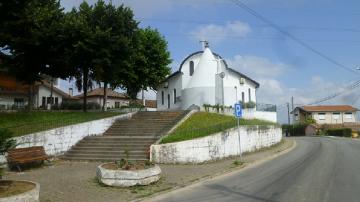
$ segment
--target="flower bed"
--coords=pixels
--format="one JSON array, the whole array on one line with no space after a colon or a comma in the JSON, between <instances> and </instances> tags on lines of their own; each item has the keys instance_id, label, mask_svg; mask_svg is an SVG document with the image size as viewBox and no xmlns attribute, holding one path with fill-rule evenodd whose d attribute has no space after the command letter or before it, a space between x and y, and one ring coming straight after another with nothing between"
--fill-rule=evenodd
<instances>
[{"instance_id":1,"label":"flower bed","mask_svg":"<svg viewBox=\"0 0 360 202\"><path fill-rule=\"evenodd\" d=\"M148 166L140 164L135 164L129 167L122 167L115 163L105 163L98 166L96 173L98 180L102 183L109 186L128 187L138 185L148 185L157 181L160 179L161 170L158 165L148 165Z\"/></svg>"},{"instance_id":2,"label":"flower bed","mask_svg":"<svg viewBox=\"0 0 360 202\"><path fill-rule=\"evenodd\" d=\"M39 196L40 186L38 183L27 181L20 181L4 180L0 180L0 202L5 202L26 201L30 201L35 202L39 201Z\"/></svg>"}]
</instances>

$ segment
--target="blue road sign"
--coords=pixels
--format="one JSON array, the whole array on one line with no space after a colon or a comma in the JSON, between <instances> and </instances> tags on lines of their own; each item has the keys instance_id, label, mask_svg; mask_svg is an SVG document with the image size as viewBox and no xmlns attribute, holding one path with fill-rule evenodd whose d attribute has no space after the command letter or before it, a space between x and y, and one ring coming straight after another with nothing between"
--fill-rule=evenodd
<instances>
[{"instance_id":1,"label":"blue road sign","mask_svg":"<svg viewBox=\"0 0 360 202\"><path fill-rule=\"evenodd\" d=\"M235 108L234 106L235 110L235 115L237 118L241 118L242 116L242 109L241 104L235 104Z\"/></svg>"}]
</instances>

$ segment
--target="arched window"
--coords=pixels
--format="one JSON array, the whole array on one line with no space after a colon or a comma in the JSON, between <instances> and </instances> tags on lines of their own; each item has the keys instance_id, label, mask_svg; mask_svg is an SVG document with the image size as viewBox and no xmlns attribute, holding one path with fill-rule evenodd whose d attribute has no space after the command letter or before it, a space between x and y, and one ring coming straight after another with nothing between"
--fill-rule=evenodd
<instances>
[{"instance_id":1,"label":"arched window","mask_svg":"<svg viewBox=\"0 0 360 202\"><path fill-rule=\"evenodd\" d=\"M190 76L192 76L194 72L194 63L195 62L191 61L190 60L189 69Z\"/></svg>"}]
</instances>

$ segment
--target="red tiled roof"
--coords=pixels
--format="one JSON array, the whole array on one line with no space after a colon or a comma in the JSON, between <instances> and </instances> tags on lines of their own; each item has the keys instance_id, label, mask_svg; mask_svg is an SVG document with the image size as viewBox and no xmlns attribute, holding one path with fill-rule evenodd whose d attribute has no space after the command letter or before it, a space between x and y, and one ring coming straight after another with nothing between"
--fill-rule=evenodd
<instances>
[{"instance_id":1,"label":"red tiled roof","mask_svg":"<svg viewBox=\"0 0 360 202\"><path fill-rule=\"evenodd\" d=\"M87 97L95 97L97 96L102 97L104 94L104 89L102 88L97 88L92 90L87 93ZM117 98L121 98L128 99L128 97L124 94L114 91L110 89L107 89L107 96L110 97ZM79 94L81 95L74 96L79 98L84 96L83 95L83 94Z\"/></svg>"},{"instance_id":2,"label":"red tiled roof","mask_svg":"<svg viewBox=\"0 0 360 202\"><path fill-rule=\"evenodd\" d=\"M318 106L306 106L298 107L301 109L308 112L332 112L336 111L343 112L351 112L358 111L358 109L353 107L349 105L320 105Z\"/></svg>"}]
</instances>

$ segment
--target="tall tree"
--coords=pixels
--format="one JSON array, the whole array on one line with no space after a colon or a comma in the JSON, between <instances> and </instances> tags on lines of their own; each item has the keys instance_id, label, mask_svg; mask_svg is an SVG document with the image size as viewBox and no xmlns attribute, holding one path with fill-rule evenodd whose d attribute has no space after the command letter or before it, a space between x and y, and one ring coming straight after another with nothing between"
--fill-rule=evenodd
<instances>
[{"instance_id":1,"label":"tall tree","mask_svg":"<svg viewBox=\"0 0 360 202\"><path fill-rule=\"evenodd\" d=\"M133 50L132 43L134 35L137 30L138 23L133 18L133 13L130 8L122 6L116 7L110 3L106 4L102 1L98 1L95 5L93 15L95 25L93 26L97 27L97 38L99 44L96 57L94 59L96 79L104 83L103 111L106 111L107 95L107 89L109 84L111 88L115 88L119 86L124 78L118 78L123 75L122 73L124 68L126 68L126 64L130 59Z\"/></svg>"},{"instance_id":2,"label":"tall tree","mask_svg":"<svg viewBox=\"0 0 360 202\"><path fill-rule=\"evenodd\" d=\"M81 3L78 9L73 8L66 16L65 25L65 29L67 33L67 42L69 44L65 50L66 60L71 68L73 73L72 77L76 79L76 86L83 91L83 111L86 112L87 110L87 94L88 90L92 85L92 81L94 74L94 66L93 59L95 58L98 47L97 48L98 43L96 43L98 33L96 32L98 28L94 26L93 7L84 1L85 2Z\"/></svg>"},{"instance_id":3,"label":"tall tree","mask_svg":"<svg viewBox=\"0 0 360 202\"><path fill-rule=\"evenodd\" d=\"M132 57L132 61L131 66L126 73L128 79L124 81L124 88L126 88L128 94L131 98L136 99L137 94L141 89L145 89L148 87L154 89L164 80L166 76L170 74L170 70L169 65L171 63L170 54L167 47L167 43L163 36L155 29L149 28L142 29L138 31L134 45L135 45L135 49L134 53Z\"/></svg>"},{"instance_id":4,"label":"tall tree","mask_svg":"<svg viewBox=\"0 0 360 202\"><path fill-rule=\"evenodd\" d=\"M33 107L33 98L34 84L42 79L41 75L49 70L49 66L50 58L54 59L54 56L59 57L59 54L54 47L58 45L58 41L57 33L59 25L63 18L63 13L58 0L30 0L16 1L7 1L0 4L1 17L4 17L0 24L1 25L0 34L1 57L4 63L8 66L10 66L10 72L14 74L16 78L29 86L29 96L28 100L29 110ZM54 53L53 50L57 53L49 57L50 53Z\"/></svg>"},{"instance_id":5,"label":"tall tree","mask_svg":"<svg viewBox=\"0 0 360 202\"><path fill-rule=\"evenodd\" d=\"M0 46L2 50L0 54L2 59L6 66L9 66L10 72L14 74L16 78L25 84L29 85L29 101L28 103L30 111L33 106L33 98L34 84L42 79L41 75L49 70L49 63L54 57L54 55L49 56L57 48L53 48L58 44L57 32L59 25L63 18L63 13L58 0L26 0L22 1L16 0L14 1L5 1L0 4L1 19L0 24L2 28L0 32ZM54 54L58 57L59 53Z\"/></svg>"}]
</instances>

